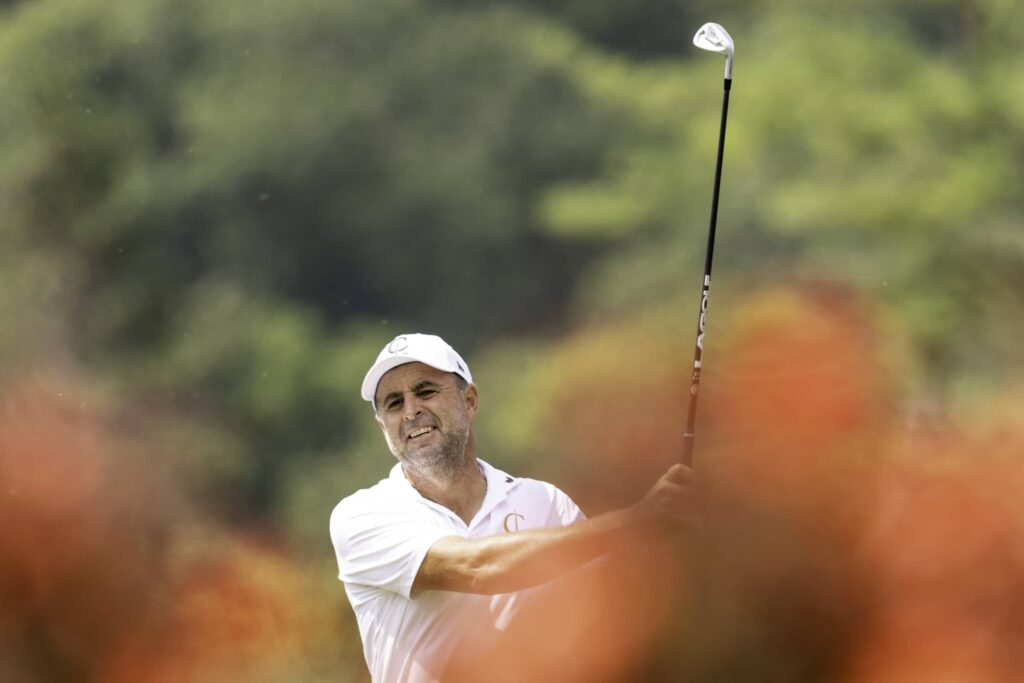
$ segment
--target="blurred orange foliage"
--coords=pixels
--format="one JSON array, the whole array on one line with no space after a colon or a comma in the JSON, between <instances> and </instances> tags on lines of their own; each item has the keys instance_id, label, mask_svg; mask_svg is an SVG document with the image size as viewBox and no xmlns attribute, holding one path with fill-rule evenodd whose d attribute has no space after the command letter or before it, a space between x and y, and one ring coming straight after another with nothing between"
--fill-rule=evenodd
<instances>
[{"instance_id":1,"label":"blurred orange foliage","mask_svg":"<svg viewBox=\"0 0 1024 683\"><path fill-rule=\"evenodd\" d=\"M722 325L707 354L695 463L702 493L702 529L680 539L652 535L549 586L491 651L461 653L448 681L769 681L849 683L1015 681L1024 669L1024 425L1020 419L1021 389L987 399L957 421L938 414L915 421L904 407L909 354L871 302L845 291L816 287L785 287L753 295ZM92 404L81 380L49 377L7 384L0 402L0 680L145 682L316 680L353 673L315 671L310 664L339 644L338 603L309 574L289 552L251 533L202 518L138 420ZM591 497L590 510L632 503L677 455L689 373L687 344L645 322L580 330L553 355L548 387L537 395L554 406L540 436ZM626 361L608 361L623 347L634 350Z\"/></svg>"},{"instance_id":2,"label":"blurred orange foliage","mask_svg":"<svg viewBox=\"0 0 1024 683\"><path fill-rule=\"evenodd\" d=\"M326 638L336 650L342 637L335 614L339 604L309 591L308 574L287 553L240 530L233 530L199 517L172 475L161 448L146 438L142 415L128 421L96 403L75 377L47 377L8 384L0 398L0 614L0 680L22 683L69 681L129 682L250 681L260 676L283 681L317 664L313 651L322 659Z\"/></svg>"},{"instance_id":3,"label":"blurred orange foliage","mask_svg":"<svg viewBox=\"0 0 1024 683\"><path fill-rule=\"evenodd\" d=\"M95 663L117 647L123 635L146 620L160 594L161 576L160 540L165 532L164 500L156 481L116 457L118 440L111 425L87 406L88 398L77 381L67 377L26 380L7 388L0 400L0 594L4 604L2 636L5 651L12 652L0 666L3 680L87 680Z\"/></svg>"},{"instance_id":4,"label":"blurred orange foliage","mask_svg":"<svg viewBox=\"0 0 1024 683\"><path fill-rule=\"evenodd\" d=\"M772 680L856 683L871 681L1011 681L1024 667L1024 482L1024 430L1014 401L973 433L941 416L916 425L903 407L911 354L872 302L843 289L794 286L756 293L722 325L723 331L706 357L696 463L704 498L703 533L688 541L649 543L563 585L527 614L490 663L501 662L502 680ZM607 492L651 482L677 445L688 373L678 339L641 325L584 329L564 343L558 376L551 378L555 407L545 437L585 467L593 489ZM632 348L623 363L599 349Z\"/></svg>"}]
</instances>

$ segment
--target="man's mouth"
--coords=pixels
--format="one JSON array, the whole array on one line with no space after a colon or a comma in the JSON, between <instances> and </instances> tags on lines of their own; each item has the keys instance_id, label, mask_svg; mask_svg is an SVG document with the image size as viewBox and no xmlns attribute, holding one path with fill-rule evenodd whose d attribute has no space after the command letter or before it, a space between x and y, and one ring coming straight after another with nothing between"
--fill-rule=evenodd
<instances>
[{"instance_id":1,"label":"man's mouth","mask_svg":"<svg viewBox=\"0 0 1024 683\"><path fill-rule=\"evenodd\" d=\"M431 426L424 426L413 431L408 434L407 440L412 440L432 432L435 428Z\"/></svg>"}]
</instances>

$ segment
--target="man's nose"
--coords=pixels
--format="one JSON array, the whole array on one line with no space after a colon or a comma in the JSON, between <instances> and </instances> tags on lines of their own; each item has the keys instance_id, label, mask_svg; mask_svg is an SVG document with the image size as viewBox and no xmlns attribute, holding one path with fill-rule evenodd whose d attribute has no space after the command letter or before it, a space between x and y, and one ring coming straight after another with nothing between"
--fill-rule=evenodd
<instances>
[{"instance_id":1,"label":"man's nose","mask_svg":"<svg viewBox=\"0 0 1024 683\"><path fill-rule=\"evenodd\" d=\"M407 395L403 403L403 420L410 421L414 419L422 412L418 397L413 394Z\"/></svg>"}]
</instances>

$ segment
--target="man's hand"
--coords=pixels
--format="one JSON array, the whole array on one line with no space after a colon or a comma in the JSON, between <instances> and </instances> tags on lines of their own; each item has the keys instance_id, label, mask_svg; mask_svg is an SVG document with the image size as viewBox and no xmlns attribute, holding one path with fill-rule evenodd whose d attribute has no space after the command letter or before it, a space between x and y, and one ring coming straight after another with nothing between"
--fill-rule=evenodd
<instances>
[{"instance_id":1,"label":"man's hand","mask_svg":"<svg viewBox=\"0 0 1024 683\"><path fill-rule=\"evenodd\" d=\"M645 496L631 508L637 523L646 529L659 528L673 529L692 526L696 521L696 490L691 469L684 464L675 464L668 469L651 488Z\"/></svg>"}]
</instances>

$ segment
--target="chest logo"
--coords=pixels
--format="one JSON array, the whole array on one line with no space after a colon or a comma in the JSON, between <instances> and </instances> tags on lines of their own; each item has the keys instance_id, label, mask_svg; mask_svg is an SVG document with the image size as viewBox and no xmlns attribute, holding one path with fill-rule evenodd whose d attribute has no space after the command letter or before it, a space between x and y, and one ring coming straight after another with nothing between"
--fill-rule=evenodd
<instances>
[{"instance_id":1,"label":"chest logo","mask_svg":"<svg viewBox=\"0 0 1024 683\"><path fill-rule=\"evenodd\" d=\"M525 521L525 517L517 512L507 514L504 518L503 527L505 532L510 533L519 531L520 527L519 519Z\"/></svg>"}]
</instances>

